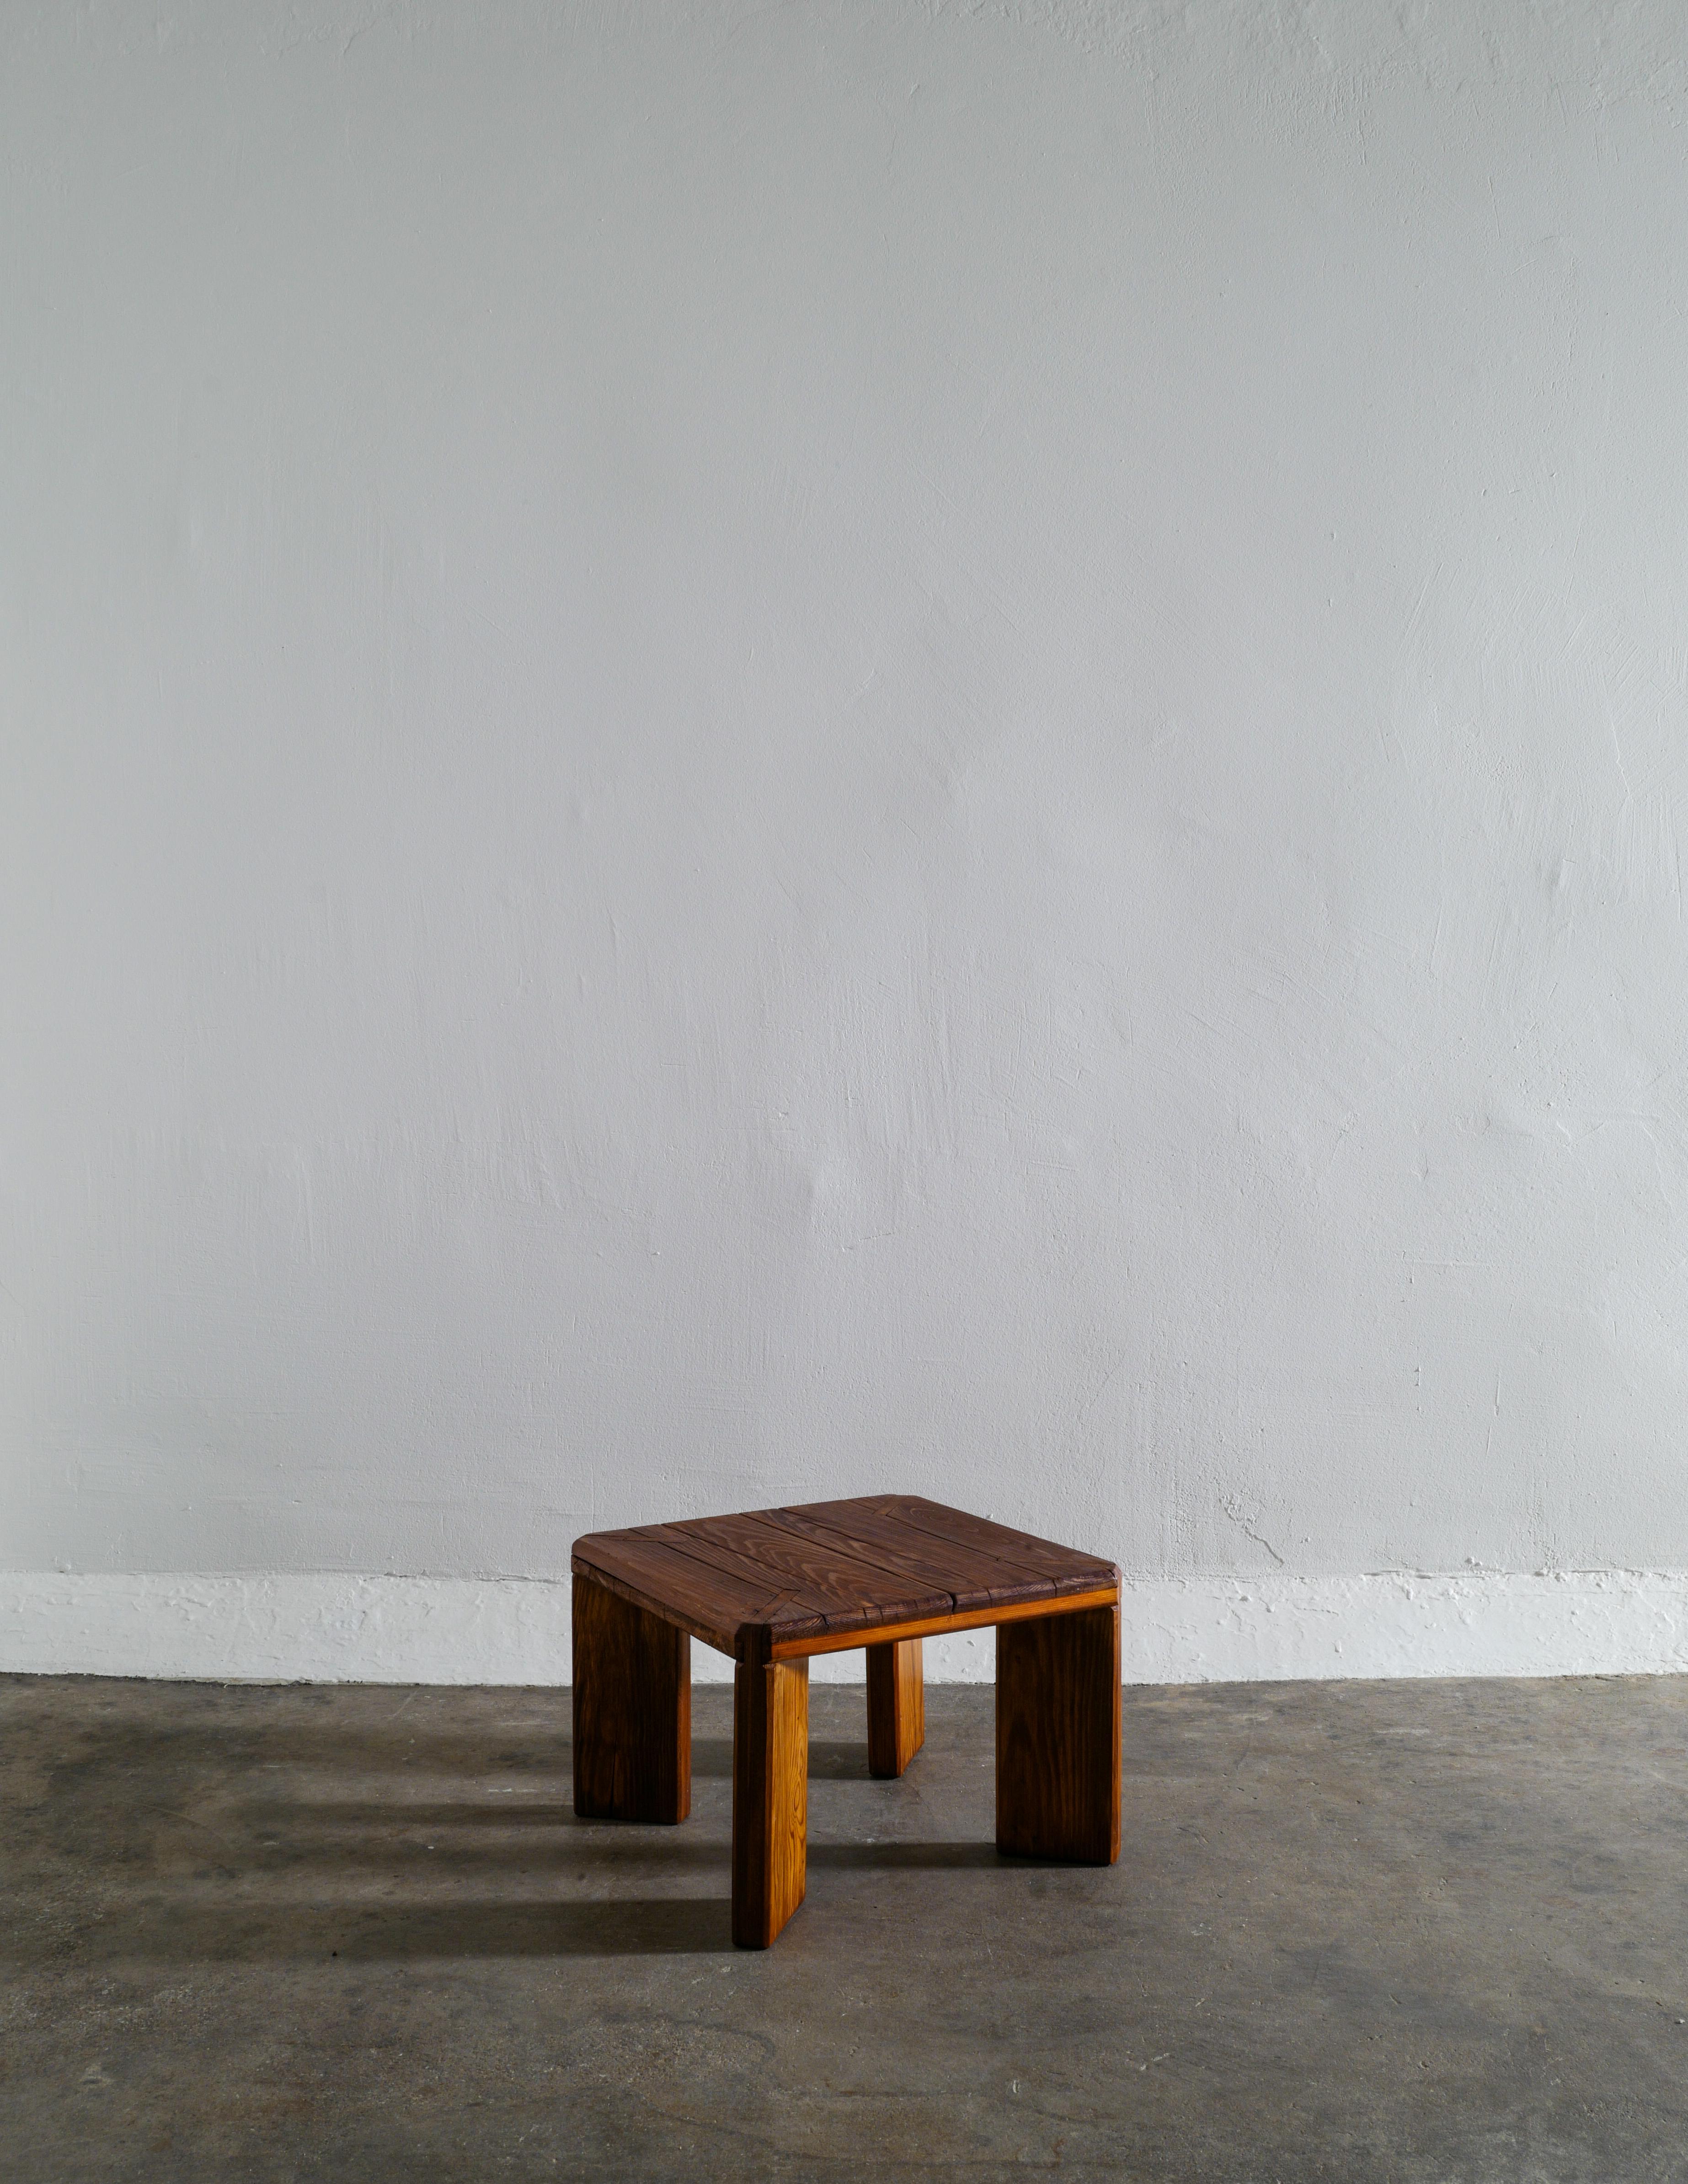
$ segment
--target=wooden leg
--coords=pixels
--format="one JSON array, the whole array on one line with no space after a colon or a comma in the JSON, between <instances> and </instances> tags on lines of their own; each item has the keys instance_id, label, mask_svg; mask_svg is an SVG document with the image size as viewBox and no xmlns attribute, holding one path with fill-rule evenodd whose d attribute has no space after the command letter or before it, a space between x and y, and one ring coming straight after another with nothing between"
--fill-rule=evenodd
<instances>
[{"instance_id":1,"label":"wooden leg","mask_svg":"<svg viewBox=\"0 0 1688 2184\"><path fill-rule=\"evenodd\" d=\"M997 1845L1001 1851L1088 1864L1112 1864L1119 1857L1121 1775L1121 1629L1119 1607L1114 1606L1035 1618L997 1627Z\"/></svg>"},{"instance_id":2,"label":"wooden leg","mask_svg":"<svg viewBox=\"0 0 1688 2184\"><path fill-rule=\"evenodd\" d=\"M732 1937L741 1947L766 1947L774 1940L804 1898L806 1878L808 1662L752 1658L735 1666L732 1856Z\"/></svg>"},{"instance_id":3,"label":"wooden leg","mask_svg":"<svg viewBox=\"0 0 1688 2184\"><path fill-rule=\"evenodd\" d=\"M577 1573L573 1584L574 1810L579 1817L677 1824L689 1814L690 1790L690 1638L686 1633Z\"/></svg>"},{"instance_id":4,"label":"wooden leg","mask_svg":"<svg viewBox=\"0 0 1688 2184\"><path fill-rule=\"evenodd\" d=\"M881 1778L899 1777L924 1742L924 1695L921 1640L918 1638L866 1646L869 1764L871 1774Z\"/></svg>"}]
</instances>

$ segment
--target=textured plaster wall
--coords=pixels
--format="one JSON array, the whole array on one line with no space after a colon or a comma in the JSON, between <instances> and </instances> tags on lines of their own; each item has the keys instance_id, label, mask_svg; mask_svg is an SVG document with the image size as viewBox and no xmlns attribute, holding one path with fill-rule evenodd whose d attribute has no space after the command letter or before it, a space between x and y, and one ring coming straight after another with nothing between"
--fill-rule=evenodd
<instances>
[{"instance_id":1,"label":"textured plaster wall","mask_svg":"<svg viewBox=\"0 0 1688 2184\"><path fill-rule=\"evenodd\" d=\"M0 19L0 1559L13 1571L560 1574L578 1530L904 1485L1107 1551L1143 1581L1688 1566L1688 18L1676 3L969 6L61 5L14 0Z\"/></svg>"}]
</instances>

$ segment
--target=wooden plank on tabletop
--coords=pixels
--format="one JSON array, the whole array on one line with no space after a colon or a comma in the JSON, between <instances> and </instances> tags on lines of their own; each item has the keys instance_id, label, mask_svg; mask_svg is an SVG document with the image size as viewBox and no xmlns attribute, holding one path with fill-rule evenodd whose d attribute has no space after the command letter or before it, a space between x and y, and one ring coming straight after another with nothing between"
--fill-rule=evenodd
<instances>
[{"instance_id":1,"label":"wooden plank on tabletop","mask_svg":"<svg viewBox=\"0 0 1688 2184\"><path fill-rule=\"evenodd\" d=\"M1082 1590L1117 1574L1114 1565L1098 1557L1000 1525L991 1520L917 1496L888 1495L868 1497L873 1506L916 1531L969 1546L1002 1562L1006 1568L1045 1576L1059 1590Z\"/></svg>"},{"instance_id":2,"label":"wooden plank on tabletop","mask_svg":"<svg viewBox=\"0 0 1688 2184\"><path fill-rule=\"evenodd\" d=\"M803 1529L828 1530L856 1542L858 1554L879 1556L914 1580L947 1589L956 1612L1048 1596L1051 1580L1041 1574L1014 1570L973 1548L920 1532L859 1502L836 1502L784 1508L777 1513L783 1521Z\"/></svg>"},{"instance_id":3,"label":"wooden plank on tabletop","mask_svg":"<svg viewBox=\"0 0 1688 2184\"><path fill-rule=\"evenodd\" d=\"M810 1606L824 1614L827 1628L868 1628L881 1621L949 1610L951 1596L911 1585L898 1576L762 1520L759 1512L653 1529L653 1535L725 1569L757 1573L789 1585ZM789 1635L783 1618L778 1635Z\"/></svg>"}]
</instances>

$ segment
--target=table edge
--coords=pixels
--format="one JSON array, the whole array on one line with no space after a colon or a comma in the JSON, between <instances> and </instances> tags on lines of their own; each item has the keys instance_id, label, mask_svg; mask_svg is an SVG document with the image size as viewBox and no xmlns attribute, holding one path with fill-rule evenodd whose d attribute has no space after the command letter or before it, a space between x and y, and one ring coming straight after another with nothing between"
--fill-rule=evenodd
<instances>
[{"instance_id":1,"label":"table edge","mask_svg":"<svg viewBox=\"0 0 1688 2184\"><path fill-rule=\"evenodd\" d=\"M938 1635L1100 1607L1117 1607L1121 1601L1118 1579L1109 1585L1081 1593L1056 1596L1044 1600L996 1605L989 1608L955 1612L949 1614L865 1626L854 1631L830 1630L813 1636L771 1641L770 1657L776 1660L791 1659L873 1645Z\"/></svg>"},{"instance_id":2,"label":"table edge","mask_svg":"<svg viewBox=\"0 0 1688 2184\"><path fill-rule=\"evenodd\" d=\"M744 1621L730 1628L709 1625L575 1552L571 1556L571 1574L585 1577L738 1662L756 1658L785 1660L999 1625L1003 1624L1121 1604L1121 1575L1116 1564L1109 1582L1077 1592L925 1617L862 1624L781 1639L777 1624Z\"/></svg>"},{"instance_id":3,"label":"table edge","mask_svg":"<svg viewBox=\"0 0 1688 2184\"><path fill-rule=\"evenodd\" d=\"M696 1617L690 1616L622 1577L591 1563L577 1553L571 1556L571 1575L587 1578L634 1605L701 1640L730 1658L737 1658L737 1634L744 1626L729 1630L724 1626L710 1626Z\"/></svg>"}]
</instances>

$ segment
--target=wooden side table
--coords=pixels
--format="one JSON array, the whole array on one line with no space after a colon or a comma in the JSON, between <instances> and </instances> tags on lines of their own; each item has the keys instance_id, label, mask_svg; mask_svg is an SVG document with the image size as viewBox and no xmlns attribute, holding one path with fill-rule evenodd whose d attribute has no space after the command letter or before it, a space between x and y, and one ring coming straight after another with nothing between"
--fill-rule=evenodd
<instances>
[{"instance_id":1,"label":"wooden side table","mask_svg":"<svg viewBox=\"0 0 1688 2184\"><path fill-rule=\"evenodd\" d=\"M996 1842L1002 1852L1090 1864L1112 1864L1120 1849L1121 1641L1118 1568L1113 1564L918 1496L882 1495L584 1535L573 1549L574 1811L582 1817L676 1823L688 1815L690 1788L690 1636L696 1635L735 1660L732 1869L732 1937L740 1947L768 1947L804 1898L806 1871L808 1657L864 1646L867 1649L869 1765L875 1775L899 1776L924 1740L923 1637L986 1625L998 1626Z\"/></svg>"}]
</instances>

